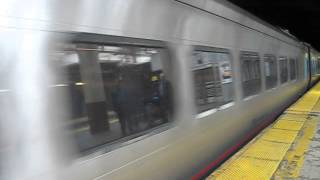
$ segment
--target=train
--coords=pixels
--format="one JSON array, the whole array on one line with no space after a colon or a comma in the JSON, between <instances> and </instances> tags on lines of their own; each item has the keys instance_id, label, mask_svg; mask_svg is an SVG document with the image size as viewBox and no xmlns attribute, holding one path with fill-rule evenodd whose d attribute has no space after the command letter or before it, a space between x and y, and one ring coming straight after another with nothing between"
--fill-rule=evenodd
<instances>
[{"instance_id":1,"label":"train","mask_svg":"<svg viewBox=\"0 0 320 180\"><path fill-rule=\"evenodd\" d=\"M68 0L64 1L50 0L0 1L0 179L151 179L202 179L250 140L264 128L274 121L277 116L319 80L320 68L320 53L309 44L301 41L289 33L271 25L225 0Z\"/></svg>"}]
</instances>

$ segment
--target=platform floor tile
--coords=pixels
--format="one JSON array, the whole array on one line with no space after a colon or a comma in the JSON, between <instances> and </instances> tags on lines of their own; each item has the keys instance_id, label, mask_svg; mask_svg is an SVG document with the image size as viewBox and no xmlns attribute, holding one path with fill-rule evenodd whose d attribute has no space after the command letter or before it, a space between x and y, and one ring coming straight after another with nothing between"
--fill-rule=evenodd
<instances>
[{"instance_id":1,"label":"platform floor tile","mask_svg":"<svg viewBox=\"0 0 320 180\"><path fill-rule=\"evenodd\" d=\"M227 168L219 170L215 173L211 175L208 179L227 180L247 180L262 179L266 179L272 176L272 175L276 169L280 161L264 160L247 157L241 157L229 166Z\"/></svg>"},{"instance_id":2,"label":"platform floor tile","mask_svg":"<svg viewBox=\"0 0 320 180\"><path fill-rule=\"evenodd\" d=\"M319 83L310 90L301 98L283 113L274 123L264 130L255 138L243 148L228 160L209 176L206 178L209 180L213 179L240 180L253 180L276 179L297 179L300 170L304 161L304 157L306 153L313 136L320 117L320 83Z\"/></svg>"},{"instance_id":3,"label":"platform floor tile","mask_svg":"<svg viewBox=\"0 0 320 180\"><path fill-rule=\"evenodd\" d=\"M273 128L287 130L299 131L303 125L304 123L304 121L294 121L283 119L282 120L275 123L273 127Z\"/></svg>"}]
</instances>

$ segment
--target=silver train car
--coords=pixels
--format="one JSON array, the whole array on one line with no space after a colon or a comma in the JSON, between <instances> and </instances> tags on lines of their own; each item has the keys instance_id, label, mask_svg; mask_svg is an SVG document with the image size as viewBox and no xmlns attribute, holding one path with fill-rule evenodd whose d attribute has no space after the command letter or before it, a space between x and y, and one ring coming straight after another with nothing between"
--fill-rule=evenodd
<instances>
[{"instance_id":1,"label":"silver train car","mask_svg":"<svg viewBox=\"0 0 320 180\"><path fill-rule=\"evenodd\" d=\"M62 1L50 0L0 1L0 179L186 179L190 178L199 179L215 168L275 119L288 105L292 103L319 79L320 65L320 54L309 45L288 34L277 29L224 0L68 0Z\"/></svg>"}]
</instances>

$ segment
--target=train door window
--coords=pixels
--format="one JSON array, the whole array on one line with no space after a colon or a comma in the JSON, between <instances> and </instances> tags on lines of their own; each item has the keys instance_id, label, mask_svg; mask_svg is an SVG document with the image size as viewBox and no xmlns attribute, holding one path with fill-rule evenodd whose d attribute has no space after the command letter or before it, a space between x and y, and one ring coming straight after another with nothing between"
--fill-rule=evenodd
<instances>
[{"instance_id":1,"label":"train door window","mask_svg":"<svg viewBox=\"0 0 320 180\"><path fill-rule=\"evenodd\" d=\"M63 84L63 86L56 86L56 88L65 88L69 95L68 99L70 106L70 113L69 126L76 140L81 153L101 145L111 143L122 138L130 139L146 133L155 128L160 127L171 121L173 109L172 96L171 69L168 51L163 43L156 41L149 41L126 38L84 34L76 35L73 43L69 44L69 48L61 50L59 58L55 61L65 78L56 84Z\"/></svg>"},{"instance_id":2,"label":"train door window","mask_svg":"<svg viewBox=\"0 0 320 180\"><path fill-rule=\"evenodd\" d=\"M318 57L317 62L317 74L320 74L320 59Z\"/></svg>"},{"instance_id":3,"label":"train door window","mask_svg":"<svg viewBox=\"0 0 320 180\"><path fill-rule=\"evenodd\" d=\"M317 74L317 67L316 62L317 64L316 58L313 56L312 55L311 62L311 73L313 76Z\"/></svg>"},{"instance_id":4,"label":"train door window","mask_svg":"<svg viewBox=\"0 0 320 180\"><path fill-rule=\"evenodd\" d=\"M207 110L217 108L223 105L233 101L233 95L232 74L230 58L229 54L227 50L203 47L196 47L193 54L192 67L194 77L197 108L199 114Z\"/></svg>"},{"instance_id":5,"label":"train door window","mask_svg":"<svg viewBox=\"0 0 320 180\"><path fill-rule=\"evenodd\" d=\"M315 57L314 64L314 74L316 75L318 73L317 66L318 68L317 63L317 59Z\"/></svg>"},{"instance_id":6,"label":"train door window","mask_svg":"<svg viewBox=\"0 0 320 180\"><path fill-rule=\"evenodd\" d=\"M314 65L314 61L311 57L311 75L314 75L315 73L314 68L315 70Z\"/></svg>"},{"instance_id":7,"label":"train door window","mask_svg":"<svg viewBox=\"0 0 320 180\"><path fill-rule=\"evenodd\" d=\"M240 55L241 68L242 80L243 97L247 97L259 93L261 90L261 82L260 65L260 61L258 53L252 52L242 51Z\"/></svg>"},{"instance_id":8,"label":"train door window","mask_svg":"<svg viewBox=\"0 0 320 180\"><path fill-rule=\"evenodd\" d=\"M280 57L279 60L280 76L280 83L282 84L288 81L288 61L286 57Z\"/></svg>"},{"instance_id":9,"label":"train door window","mask_svg":"<svg viewBox=\"0 0 320 180\"><path fill-rule=\"evenodd\" d=\"M308 79L309 77L309 75L310 71L309 73L310 68L308 67L310 67L309 60L309 56L307 52L306 51L303 58L304 66L304 79Z\"/></svg>"},{"instance_id":10,"label":"train door window","mask_svg":"<svg viewBox=\"0 0 320 180\"><path fill-rule=\"evenodd\" d=\"M290 80L295 80L297 75L297 73L296 75L297 71L296 60L294 59L290 59L289 63L290 61Z\"/></svg>"},{"instance_id":11,"label":"train door window","mask_svg":"<svg viewBox=\"0 0 320 180\"><path fill-rule=\"evenodd\" d=\"M320 74L320 58L318 58L317 61L317 73Z\"/></svg>"},{"instance_id":12,"label":"train door window","mask_svg":"<svg viewBox=\"0 0 320 180\"><path fill-rule=\"evenodd\" d=\"M314 56L312 63L313 67L312 65L313 69L313 75L315 75L319 73L319 68L318 70L319 64L319 59L318 59L315 57Z\"/></svg>"},{"instance_id":13,"label":"train door window","mask_svg":"<svg viewBox=\"0 0 320 180\"><path fill-rule=\"evenodd\" d=\"M266 81L266 89L269 89L275 87L277 84L277 75L278 77L277 68L277 64L276 57L274 55L270 55L268 54L264 56L264 70Z\"/></svg>"}]
</instances>

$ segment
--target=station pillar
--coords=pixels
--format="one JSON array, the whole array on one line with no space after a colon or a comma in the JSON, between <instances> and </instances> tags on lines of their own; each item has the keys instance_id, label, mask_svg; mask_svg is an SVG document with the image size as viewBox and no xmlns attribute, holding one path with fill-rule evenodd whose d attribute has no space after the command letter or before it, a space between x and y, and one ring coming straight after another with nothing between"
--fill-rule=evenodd
<instances>
[{"instance_id":1,"label":"station pillar","mask_svg":"<svg viewBox=\"0 0 320 180\"><path fill-rule=\"evenodd\" d=\"M107 107L105 94L102 75L101 68L98 59L98 52L94 50L97 49L97 45L82 44L77 44L78 53L80 64L80 71L82 82L79 83L83 84L85 101L90 128L90 132L93 134L109 130L109 125L107 113Z\"/></svg>"}]
</instances>

